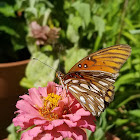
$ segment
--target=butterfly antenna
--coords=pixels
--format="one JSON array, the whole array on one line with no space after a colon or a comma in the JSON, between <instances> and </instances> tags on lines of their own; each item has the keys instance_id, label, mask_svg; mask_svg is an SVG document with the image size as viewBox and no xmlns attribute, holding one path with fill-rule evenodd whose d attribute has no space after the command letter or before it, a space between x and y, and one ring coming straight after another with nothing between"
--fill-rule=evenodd
<instances>
[{"instance_id":1,"label":"butterfly antenna","mask_svg":"<svg viewBox=\"0 0 140 140\"><path fill-rule=\"evenodd\" d=\"M52 67L47 64L36 58L33 58L33 60L36 60L40 62L54 70L56 72L58 71L56 70Z\"/></svg>"}]
</instances>

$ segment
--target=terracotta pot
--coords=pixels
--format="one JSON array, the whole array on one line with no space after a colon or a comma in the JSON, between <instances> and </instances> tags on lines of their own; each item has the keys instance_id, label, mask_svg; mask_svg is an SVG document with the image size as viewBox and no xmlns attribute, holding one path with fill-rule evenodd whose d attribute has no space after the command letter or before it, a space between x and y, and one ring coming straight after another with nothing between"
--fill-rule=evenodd
<instances>
[{"instance_id":1,"label":"terracotta pot","mask_svg":"<svg viewBox=\"0 0 140 140\"><path fill-rule=\"evenodd\" d=\"M23 60L25 61L21 61L9 63L1 63L0 66L0 112L1 110L0 117L0 139L6 138L8 135L8 131L7 133L6 129L12 122L12 120L15 116L14 112L16 111L16 107L15 106L18 99L19 101L19 95L21 95L28 91L27 90L27 89L22 88L19 84L20 81L23 76L24 76L25 72L26 65L28 64L29 60Z\"/></svg>"},{"instance_id":2,"label":"terracotta pot","mask_svg":"<svg viewBox=\"0 0 140 140\"><path fill-rule=\"evenodd\" d=\"M23 93L26 90L20 86L19 83L21 79L24 75L25 71L25 68L27 64L30 61L28 60L23 60L25 61L21 61L9 63L1 63L0 66L0 98L4 98L15 95L19 95Z\"/></svg>"},{"instance_id":3,"label":"terracotta pot","mask_svg":"<svg viewBox=\"0 0 140 140\"><path fill-rule=\"evenodd\" d=\"M120 140L120 138L112 134L107 132L106 135L105 135L107 140Z\"/></svg>"}]
</instances>

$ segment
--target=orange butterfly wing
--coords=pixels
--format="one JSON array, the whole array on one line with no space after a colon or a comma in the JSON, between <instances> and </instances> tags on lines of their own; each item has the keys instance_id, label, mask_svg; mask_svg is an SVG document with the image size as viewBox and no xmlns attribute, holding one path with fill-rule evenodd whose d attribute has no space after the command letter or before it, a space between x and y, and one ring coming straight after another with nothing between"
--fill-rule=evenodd
<instances>
[{"instance_id":1,"label":"orange butterfly wing","mask_svg":"<svg viewBox=\"0 0 140 140\"><path fill-rule=\"evenodd\" d=\"M131 49L129 45L115 45L117 46L112 46L101 50L91 54L81 60L72 67L69 72L78 71L89 71L96 70L103 71L115 74L116 73L118 73L121 67L125 62L127 60L131 53Z\"/></svg>"},{"instance_id":2,"label":"orange butterfly wing","mask_svg":"<svg viewBox=\"0 0 140 140\"><path fill-rule=\"evenodd\" d=\"M62 76L62 80L60 76L59 78L62 83L73 95L81 104L84 108L88 109L94 116L99 116L101 112L105 111L104 110L109 104L113 99L114 95L114 87L113 85L118 75L118 73L121 67L129 57L131 52L131 48L127 45L117 45L115 46L109 47L96 52L89 55L81 60L73 66L67 74Z\"/></svg>"}]
</instances>

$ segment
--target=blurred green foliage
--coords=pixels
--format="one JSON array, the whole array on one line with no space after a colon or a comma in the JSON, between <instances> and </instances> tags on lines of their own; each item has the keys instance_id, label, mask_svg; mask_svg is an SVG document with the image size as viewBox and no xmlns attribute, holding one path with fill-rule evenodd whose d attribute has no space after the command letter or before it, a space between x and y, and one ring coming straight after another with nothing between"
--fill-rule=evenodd
<instances>
[{"instance_id":1,"label":"blurred green foliage","mask_svg":"<svg viewBox=\"0 0 140 140\"><path fill-rule=\"evenodd\" d=\"M53 45L37 46L34 40L30 39L28 34L21 39L26 40L27 46L33 57L37 57L44 62L63 72L67 72L78 60L97 50L118 44L129 44L132 48L132 52L131 56L121 69L119 78L116 80L115 87L115 99L106 110L102 114L100 118L97 118L97 128L95 133L87 132L89 139L102 140L106 139L107 134L115 135L121 139L134 140L140 140L140 0L131 1L125 0L119 0L115 1L109 0L78 0L74 1L72 0L68 1L56 0L51 1L47 0L16 0L13 6L5 1L3 6L0 2L0 14L7 18L10 23L14 23L11 19L15 18L15 13L13 7L16 8L16 11L20 11L26 22L22 24L16 19L19 26L25 26L20 28L22 30L27 28L29 32L29 25L32 21L36 21L43 26L47 25L61 28L59 40L57 44ZM32 60L29 64L26 70L26 75L21 82L24 87L29 88L36 86L45 86L49 80L54 80L55 72L50 73L50 68L41 65L44 64ZM17 39L20 36L14 26L0 24L0 30L10 35L13 41L13 37ZM57 64L59 60L60 66ZM2 22L5 19L1 19Z\"/></svg>"},{"instance_id":2,"label":"blurred green foliage","mask_svg":"<svg viewBox=\"0 0 140 140\"><path fill-rule=\"evenodd\" d=\"M15 5L15 2L10 0L1 0L0 3L0 38L1 42L0 49L0 63L12 62L20 60L28 59L30 56L29 51L28 53L27 45L25 37L27 33L27 28L24 16L22 16L19 10ZM25 54L26 52L26 56Z\"/></svg>"}]
</instances>

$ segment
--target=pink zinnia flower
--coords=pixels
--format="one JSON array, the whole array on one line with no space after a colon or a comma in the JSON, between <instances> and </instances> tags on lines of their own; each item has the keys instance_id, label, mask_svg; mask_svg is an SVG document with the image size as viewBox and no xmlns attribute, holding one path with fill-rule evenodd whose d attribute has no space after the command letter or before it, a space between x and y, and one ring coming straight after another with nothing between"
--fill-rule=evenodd
<instances>
[{"instance_id":1,"label":"pink zinnia flower","mask_svg":"<svg viewBox=\"0 0 140 140\"><path fill-rule=\"evenodd\" d=\"M53 82L49 82L47 87L39 87L38 89L34 88L29 89L29 95L25 95L21 96L22 99L17 102L16 106L19 110L15 112L19 114L13 120L15 126L19 126L22 128L18 131L25 130L27 130L26 131L22 133L21 139L24 140L61 140L64 138L72 138L75 140L86 140L86 134L83 128L86 128L94 132L95 131L95 127L94 120L95 122L95 117L93 117L89 111L84 110L74 97L69 93L66 94L66 92L64 89L63 91L61 86L56 84Z\"/></svg>"},{"instance_id":2,"label":"pink zinnia flower","mask_svg":"<svg viewBox=\"0 0 140 140\"><path fill-rule=\"evenodd\" d=\"M32 37L36 39L36 44L39 45L55 44L57 43L57 39L59 38L59 34L60 28L55 28L57 27L50 28L50 27L46 25L47 26L40 26L36 21L32 21L30 24L31 36Z\"/></svg>"}]
</instances>

